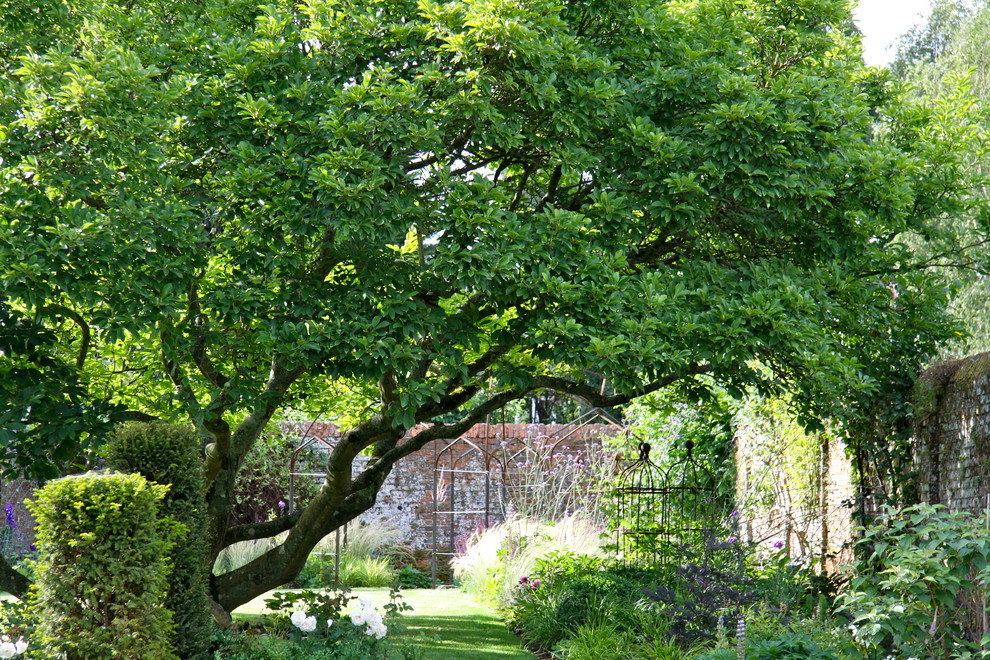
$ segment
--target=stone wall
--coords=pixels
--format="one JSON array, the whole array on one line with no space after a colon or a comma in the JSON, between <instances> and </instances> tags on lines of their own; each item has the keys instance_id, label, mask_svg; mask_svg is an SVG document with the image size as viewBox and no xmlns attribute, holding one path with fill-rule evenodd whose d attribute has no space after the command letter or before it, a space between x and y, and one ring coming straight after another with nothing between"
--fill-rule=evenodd
<instances>
[{"instance_id":1,"label":"stone wall","mask_svg":"<svg viewBox=\"0 0 990 660\"><path fill-rule=\"evenodd\" d=\"M984 512L990 502L990 352L938 365L923 373L916 388L915 403L914 441L919 479L918 488L920 501L942 504L954 511Z\"/></svg>"},{"instance_id":2,"label":"stone wall","mask_svg":"<svg viewBox=\"0 0 990 660\"><path fill-rule=\"evenodd\" d=\"M546 424L478 424L457 440L435 441L397 463L380 492L373 508L360 517L365 522L381 521L400 530L398 543L415 549L432 550L435 544L441 556L461 550L474 532L502 521L511 509L525 507L528 500L554 494L540 491L561 487L560 477L577 462L587 461L589 451L602 460L600 438L621 433L621 427L605 424L589 424L581 426ZM312 446L320 451L329 451L340 432L331 424L305 425L295 425L294 430L315 441ZM365 466L368 457L359 457L354 466L355 475ZM317 476L299 476L303 478L322 479ZM566 496L562 496L562 505L567 506Z\"/></svg>"}]
</instances>

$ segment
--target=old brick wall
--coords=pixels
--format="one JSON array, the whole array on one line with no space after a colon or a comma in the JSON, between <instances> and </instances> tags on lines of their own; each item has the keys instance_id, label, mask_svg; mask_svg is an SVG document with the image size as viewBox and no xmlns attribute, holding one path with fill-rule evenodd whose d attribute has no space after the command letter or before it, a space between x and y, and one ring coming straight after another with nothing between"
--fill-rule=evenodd
<instances>
[{"instance_id":1,"label":"old brick wall","mask_svg":"<svg viewBox=\"0 0 990 660\"><path fill-rule=\"evenodd\" d=\"M504 520L513 503L529 497L538 497L541 484L533 481L532 469L538 465L546 470L556 469L555 475L546 475L547 484L553 482L559 471L584 460L585 452L602 453L601 437L617 435L621 430L617 425L589 424L581 426L546 424L478 424L457 440L435 441L397 463L378 495L375 506L360 517L363 522L381 521L400 530L398 543L415 549L433 550L435 534L438 553L449 554L462 549L473 532ZM335 444L339 431L332 423L311 425L294 425L294 429L307 437L320 439L313 446L327 450ZM359 457L354 466L355 474L365 466L368 457Z\"/></svg>"},{"instance_id":2,"label":"old brick wall","mask_svg":"<svg viewBox=\"0 0 990 660\"><path fill-rule=\"evenodd\" d=\"M915 420L913 433L919 479L918 488L921 501L942 504L954 511L983 512L990 503L990 352L938 365L922 373L915 391Z\"/></svg>"}]
</instances>

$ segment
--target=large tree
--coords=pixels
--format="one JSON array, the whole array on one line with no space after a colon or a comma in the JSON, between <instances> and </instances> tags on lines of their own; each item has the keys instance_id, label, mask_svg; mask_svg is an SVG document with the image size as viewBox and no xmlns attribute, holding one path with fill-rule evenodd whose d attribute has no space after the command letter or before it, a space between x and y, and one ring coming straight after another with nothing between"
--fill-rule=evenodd
<instances>
[{"instance_id":1,"label":"large tree","mask_svg":"<svg viewBox=\"0 0 990 660\"><path fill-rule=\"evenodd\" d=\"M149 416L191 419L203 437L211 558L232 542L289 533L278 547L250 564L212 580L213 599L226 611L294 577L317 540L369 508L394 463L435 439L456 437L489 413L536 390L550 389L608 407L703 374L731 389L789 387L822 409L876 386L866 355L923 353L948 328L927 269L957 247L936 220L969 204L963 155L976 135L949 105L905 106L882 72L863 68L854 39L844 35L849 9L839 0L527 0L314 0L265 4L212 0L126 3L50 1L2 4L0 118L0 288L14 310L63 337L75 360L62 358L95 397ZM307 507L269 522L228 527L232 493L245 456L280 409L332 407L339 394L363 406L330 455L322 488ZM589 369L609 378L608 394L586 382ZM351 464L364 451L373 459L357 474ZM18 433L0 435L16 453Z\"/></svg>"}]
</instances>

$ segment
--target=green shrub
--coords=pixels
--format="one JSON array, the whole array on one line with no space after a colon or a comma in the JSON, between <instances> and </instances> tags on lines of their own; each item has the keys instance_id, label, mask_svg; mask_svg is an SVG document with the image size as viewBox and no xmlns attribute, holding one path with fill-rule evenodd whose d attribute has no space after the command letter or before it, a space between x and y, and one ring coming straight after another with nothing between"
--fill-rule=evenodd
<instances>
[{"instance_id":1,"label":"green shrub","mask_svg":"<svg viewBox=\"0 0 990 660\"><path fill-rule=\"evenodd\" d=\"M104 660L111 658L158 660L175 658L168 642L173 629L171 614L164 606L169 572L168 554L182 528L176 521L160 516L160 503L168 487L150 483L139 475L85 475L52 481L40 490L29 506L37 521L36 540L39 556L31 600L38 624L35 640L55 657L68 657L77 660Z\"/></svg>"},{"instance_id":2,"label":"green shrub","mask_svg":"<svg viewBox=\"0 0 990 660\"><path fill-rule=\"evenodd\" d=\"M839 600L839 611L851 618L856 642L860 649L870 654L937 659L962 656L977 649L977 645L966 641L967 635L983 630L982 616L985 611L990 581L990 530L984 520L962 513L949 513L941 506L917 505L899 512L888 510L870 527L863 530L857 545L858 562L854 576ZM980 650L990 648L990 635L985 635L979 646Z\"/></svg>"},{"instance_id":3,"label":"green shrub","mask_svg":"<svg viewBox=\"0 0 990 660\"><path fill-rule=\"evenodd\" d=\"M531 647L539 651L547 651L576 634L583 626L592 629L608 624L623 632L639 632L643 621L638 603L644 599L642 588L654 573L625 567L607 565L600 559L589 556L561 553L549 555L538 561L531 575L521 577L517 580L516 595L507 611L510 626L516 628Z\"/></svg>"},{"instance_id":4,"label":"green shrub","mask_svg":"<svg viewBox=\"0 0 990 660\"><path fill-rule=\"evenodd\" d=\"M432 587L432 579L431 575L416 567L409 565L405 565L398 569L396 575L398 582L398 586L404 589L427 589Z\"/></svg>"},{"instance_id":5,"label":"green shrub","mask_svg":"<svg viewBox=\"0 0 990 660\"><path fill-rule=\"evenodd\" d=\"M746 660L838 660L838 656L832 651L824 650L809 637L795 634L786 634L774 639L762 640L751 645L746 651Z\"/></svg>"},{"instance_id":6,"label":"green shrub","mask_svg":"<svg viewBox=\"0 0 990 660\"><path fill-rule=\"evenodd\" d=\"M609 624L595 625L587 624L578 627L570 638L559 645L558 652L559 656L567 660L625 660L628 650L633 646L634 642L630 635Z\"/></svg>"},{"instance_id":7,"label":"green shrub","mask_svg":"<svg viewBox=\"0 0 990 660\"><path fill-rule=\"evenodd\" d=\"M348 552L342 552L341 557L339 575L339 583L353 588L362 587L373 587L378 588L392 586L396 576L387 559L357 556L352 555Z\"/></svg>"},{"instance_id":8,"label":"green shrub","mask_svg":"<svg viewBox=\"0 0 990 660\"><path fill-rule=\"evenodd\" d=\"M108 447L108 463L110 468L123 472L140 474L151 482L170 486L162 503L163 512L173 517L187 529L186 537L174 548L166 607L172 611L175 630L172 641L174 650L182 658L188 660L204 660L210 657L214 634L212 617L208 607L207 568L203 561L207 548L204 488L199 438L192 427L155 422L150 424L134 423L121 426L111 436Z\"/></svg>"}]
</instances>

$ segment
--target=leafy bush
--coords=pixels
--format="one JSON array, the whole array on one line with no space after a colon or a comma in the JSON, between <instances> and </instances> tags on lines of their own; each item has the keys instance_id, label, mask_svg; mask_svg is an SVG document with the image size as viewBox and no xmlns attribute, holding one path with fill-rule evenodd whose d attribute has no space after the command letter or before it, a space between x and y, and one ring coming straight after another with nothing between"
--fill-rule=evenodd
<instances>
[{"instance_id":1,"label":"leafy bush","mask_svg":"<svg viewBox=\"0 0 990 660\"><path fill-rule=\"evenodd\" d=\"M574 514L552 524L513 517L472 537L464 553L453 560L452 564L455 577L464 589L500 609L509 607L517 594L518 577L532 574L539 560L555 553L590 556L598 554L601 543L601 528L582 515Z\"/></svg>"},{"instance_id":2,"label":"leafy bush","mask_svg":"<svg viewBox=\"0 0 990 660\"><path fill-rule=\"evenodd\" d=\"M170 569L168 554L182 528L172 520L160 517L160 505L168 487L150 483L139 475L85 475L49 482L29 505L37 521L37 545L39 553L32 603L38 623L36 638L56 656L83 660L103 660L107 658L140 658L144 660L175 659L168 641L173 628L171 613L164 607Z\"/></svg>"},{"instance_id":3,"label":"leafy bush","mask_svg":"<svg viewBox=\"0 0 990 660\"><path fill-rule=\"evenodd\" d=\"M300 658L347 660L405 659L416 660L422 654L412 647L394 642L389 637L400 627L399 618L402 611L410 608L398 599L398 592L392 590L390 601L382 607L382 614L367 598L350 596L347 588L338 587L327 591L279 592L266 601L266 605L274 614L269 618L268 629L271 634L286 640L283 644L270 640L262 645L264 650L253 655L221 655L232 658L265 658L261 653L268 653L273 660ZM256 643L241 641L241 647L260 646ZM359 601L358 607L349 612L350 603L355 600Z\"/></svg>"},{"instance_id":4,"label":"leafy bush","mask_svg":"<svg viewBox=\"0 0 990 660\"><path fill-rule=\"evenodd\" d=\"M638 632L642 626L637 614L640 610L639 604L643 599L642 586L653 573L620 566L611 566L594 557L562 553L549 555L538 561L531 576L520 576L517 582L517 593L507 613L508 624L515 628L531 647L540 651L547 651L576 634L581 627L595 628L607 624L621 631Z\"/></svg>"},{"instance_id":5,"label":"leafy bush","mask_svg":"<svg viewBox=\"0 0 990 660\"><path fill-rule=\"evenodd\" d=\"M838 656L832 651L824 650L816 643L806 636L791 634L787 634L774 639L762 640L751 645L746 651L746 660L838 660Z\"/></svg>"},{"instance_id":6,"label":"leafy bush","mask_svg":"<svg viewBox=\"0 0 990 660\"><path fill-rule=\"evenodd\" d=\"M737 614L756 601L757 595L752 588L753 582L739 566L720 566L712 563L684 564L666 572L661 583L644 590L644 594L654 603L660 613L670 621L670 632L684 644L711 638L716 629L719 617L727 613Z\"/></svg>"},{"instance_id":7,"label":"leafy bush","mask_svg":"<svg viewBox=\"0 0 990 660\"><path fill-rule=\"evenodd\" d=\"M172 550L172 563L166 607L172 611L175 628L172 641L174 650L182 659L203 660L210 657L214 634L212 618L208 607L207 572L203 560L207 546L203 472L199 453L200 439L192 427L155 422L127 424L117 428L110 438L108 446L108 467L119 471L139 474L152 482L170 486L162 502L162 510L183 525L187 531L183 540Z\"/></svg>"},{"instance_id":8,"label":"leafy bush","mask_svg":"<svg viewBox=\"0 0 990 660\"><path fill-rule=\"evenodd\" d=\"M839 611L851 618L856 643L866 652L883 655L887 653L933 660L964 655L972 650L990 648L990 634L977 643L973 631L983 630L982 617L986 610L988 589L990 585L990 530L983 520L964 513L950 513L940 506L916 505L900 511L887 510L869 527L861 530L862 535L856 546L858 559L854 576L839 600Z\"/></svg>"},{"instance_id":9,"label":"leafy bush","mask_svg":"<svg viewBox=\"0 0 990 660\"><path fill-rule=\"evenodd\" d=\"M410 564L397 569L396 577L399 587L405 589L427 589L432 587L432 576Z\"/></svg>"}]
</instances>

